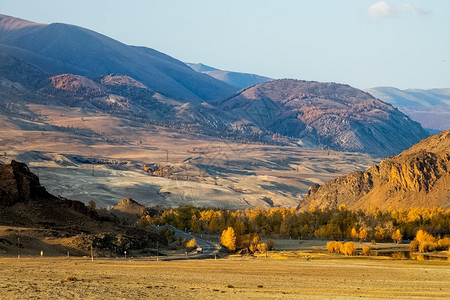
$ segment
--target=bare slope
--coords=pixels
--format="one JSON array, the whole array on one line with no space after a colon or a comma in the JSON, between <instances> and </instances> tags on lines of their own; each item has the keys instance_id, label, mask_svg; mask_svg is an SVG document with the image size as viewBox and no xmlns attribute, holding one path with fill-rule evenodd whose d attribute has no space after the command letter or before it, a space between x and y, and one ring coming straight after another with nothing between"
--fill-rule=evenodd
<instances>
[{"instance_id":1,"label":"bare slope","mask_svg":"<svg viewBox=\"0 0 450 300\"><path fill-rule=\"evenodd\" d=\"M182 100L210 100L224 97L236 92L235 88L211 77L194 71L183 63L169 56L149 48L129 46L90 30L72 25L56 23L48 25L34 23L4 15L0 15L0 44L21 49L18 56L12 50L8 55L32 64L38 57L55 63L47 65L41 64L42 72L54 75L65 73L94 77L116 73L128 75L142 82L149 87L163 94ZM54 73L55 66L61 67L59 73Z\"/></svg>"},{"instance_id":2,"label":"bare slope","mask_svg":"<svg viewBox=\"0 0 450 300\"><path fill-rule=\"evenodd\" d=\"M329 181L321 185L313 185L306 196L300 203L299 208L306 209L313 207L325 208L330 207L337 207L343 204L352 209L367 209L377 207L381 209L395 208L434 207L450 208L450 131L446 131L423 140L409 149L394 157L389 158L363 172L355 172Z\"/></svg>"},{"instance_id":3,"label":"bare slope","mask_svg":"<svg viewBox=\"0 0 450 300\"><path fill-rule=\"evenodd\" d=\"M222 102L220 108L257 125L260 129L267 130L273 133L291 137L312 145L328 147L335 150L364 152L382 156L394 155L411 146L428 135L418 123L412 121L402 113L390 105L385 103L362 91L343 84L312 82L284 79L262 83L239 92L234 96Z\"/></svg>"}]
</instances>

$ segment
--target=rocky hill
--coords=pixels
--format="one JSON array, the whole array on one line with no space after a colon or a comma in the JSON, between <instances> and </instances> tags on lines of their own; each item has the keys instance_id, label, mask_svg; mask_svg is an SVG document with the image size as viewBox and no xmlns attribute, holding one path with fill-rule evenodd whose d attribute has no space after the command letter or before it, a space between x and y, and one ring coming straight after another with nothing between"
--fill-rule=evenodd
<instances>
[{"instance_id":1,"label":"rocky hill","mask_svg":"<svg viewBox=\"0 0 450 300\"><path fill-rule=\"evenodd\" d=\"M322 208L337 207L344 204L351 209L368 209L373 208L386 209L391 208L395 209L421 207L441 207L445 209L450 208L450 131L446 131L423 140L409 149L394 157L388 158L364 172L355 172L327 182L322 185L312 185L306 196L300 203L299 208L305 210L314 207Z\"/></svg>"},{"instance_id":2,"label":"rocky hill","mask_svg":"<svg viewBox=\"0 0 450 300\"><path fill-rule=\"evenodd\" d=\"M362 91L343 84L312 82L298 80L284 79L259 84L240 91L232 97L220 102L219 107L231 114L247 120L262 130L299 140L302 144L320 146L342 151L353 151L364 152L383 157L394 155L410 147L428 135L418 123L412 121L406 116L395 108Z\"/></svg>"},{"instance_id":3,"label":"rocky hill","mask_svg":"<svg viewBox=\"0 0 450 300\"><path fill-rule=\"evenodd\" d=\"M114 73L124 74L136 79L157 92L182 101L207 101L222 98L232 94L238 89L202 73L196 72L180 61L150 48L129 46L93 31L73 25L55 23L47 25L35 23L4 15L0 15L0 51L5 60L15 60L24 65L32 65L43 73L51 76L67 73L93 78Z\"/></svg>"},{"instance_id":4,"label":"rocky hill","mask_svg":"<svg viewBox=\"0 0 450 300\"><path fill-rule=\"evenodd\" d=\"M23 244L27 244L28 251L37 251L46 248L54 255L64 255L70 250L72 254L87 255L92 245L96 254L109 255L115 255L122 254L124 250L140 250L153 247L157 240L163 246L167 242L156 233L133 227L126 227L116 222L114 217L104 211L100 211L87 207L81 202L54 196L48 193L44 187L40 185L38 177L30 171L26 164L13 161L8 165L0 164L0 225L11 227L7 230L0 230L0 251L7 253L11 252L17 255L17 247L23 248ZM17 243L19 236L21 244ZM23 249L21 253L27 253Z\"/></svg>"},{"instance_id":5,"label":"rocky hill","mask_svg":"<svg viewBox=\"0 0 450 300\"><path fill-rule=\"evenodd\" d=\"M117 205L112 208L110 212L116 216L125 223L131 224L137 221L141 216L145 215L150 214L150 209L142 205L130 198L126 198L120 201L119 201Z\"/></svg>"}]
</instances>

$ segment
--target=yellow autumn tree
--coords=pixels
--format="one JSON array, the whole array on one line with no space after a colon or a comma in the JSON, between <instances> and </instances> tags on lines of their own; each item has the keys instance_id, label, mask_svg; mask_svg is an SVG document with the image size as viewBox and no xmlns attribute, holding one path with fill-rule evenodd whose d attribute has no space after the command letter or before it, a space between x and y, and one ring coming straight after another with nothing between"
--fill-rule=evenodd
<instances>
[{"instance_id":1,"label":"yellow autumn tree","mask_svg":"<svg viewBox=\"0 0 450 300\"><path fill-rule=\"evenodd\" d=\"M227 229L222 232L221 239L221 244L229 250L231 251L235 251L236 249L236 234L233 228L232 227L228 227Z\"/></svg>"},{"instance_id":2,"label":"yellow autumn tree","mask_svg":"<svg viewBox=\"0 0 450 300\"><path fill-rule=\"evenodd\" d=\"M186 251L190 252L191 251L197 248L197 246L196 239L194 238L190 240L186 245Z\"/></svg>"},{"instance_id":3,"label":"yellow autumn tree","mask_svg":"<svg viewBox=\"0 0 450 300\"><path fill-rule=\"evenodd\" d=\"M359 238L359 236L355 228L353 227L351 231L351 238L355 240Z\"/></svg>"},{"instance_id":4,"label":"yellow autumn tree","mask_svg":"<svg viewBox=\"0 0 450 300\"><path fill-rule=\"evenodd\" d=\"M359 238L361 242L367 239L368 235L367 229L365 228L361 228L359 234Z\"/></svg>"},{"instance_id":5,"label":"yellow autumn tree","mask_svg":"<svg viewBox=\"0 0 450 300\"><path fill-rule=\"evenodd\" d=\"M391 237L395 242L396 240L396 243L400 243L402 239L402 235L400 229L396 229L398 230L394 231Z\"/></svg>"}]
</instances>

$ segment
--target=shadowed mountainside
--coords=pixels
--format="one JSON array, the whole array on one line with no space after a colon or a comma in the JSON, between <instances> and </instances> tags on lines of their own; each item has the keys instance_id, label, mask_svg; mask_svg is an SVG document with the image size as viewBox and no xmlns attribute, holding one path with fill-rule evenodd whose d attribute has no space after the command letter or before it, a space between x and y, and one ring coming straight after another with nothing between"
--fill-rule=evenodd
<instances>
[{"instance_id":1,"label":"shadowed mountainside","mask_svg":"<svg viewBox=\"0 0 450 300\"><path fill-rule=\"evenodd\" d=\"M48 247L53 244L53 250L65 254L69 249L80 255L89 253L91 244L96 252L106 255L112 255L122 254L125 249L137 250L153 246L158 240L163 246L165 242L157 233L137 228L127 227L118 224L113 216L104 211L99 212L86 206L81 202L54 196L48 193L44 187L40 185L38 177L30 171L27 165L13 160L10 165L0 164L0 225L17 227L21 226L27 228L19 233L14 233L15 229L10 229L10 234L0 239L0 250L8 249L17 240L17 236L21 236L21 242Z\"/></svg>"},{"instance_id":2,"label":"shadowed mountainside","mask_svg":"<svg viewBox=\"0 0 450 300\"><path fill-rule=\"evenodd\" d=\"M169 56L149 48L129 46L90 30L76 26L65 24L55 23L48 25L35 23L4 15L0 15L0 49L3 59L9 59L20 60L22 64L32 64L48 75L57 75L63 73L70 73L92 78L115 73L127 75L136 79L155 91L179 100L202 101L207 101L229 96L237 89L209 76L194 71L183 63Z\"/></svg>"},{"instance_id":3,"label":"shadowed mountainside","mask_svg":"<svg viewBox=\"0 0 450 300\"><path fill-rule=\"evenodd\" d=\"M394 155L418 142L428 135L418 123L412 121L392 106L381 101L362 91L343 84L312 82L286 79L267 82L250 87L219 103L220 108L230 113L257 125L260 129L301 140L306 145L326 146L338 151L358 151L383 156Z\"/></svg>"},{"instance_id":4,"label":"shadowed mountainside","mask_svg":"<svg viewBox=\"0 0 450 300\"><path fill-rule=\"evenodd\" d=\"M311 187L306 196L299 204L300 209L306 210L312 207L324 208L337 207L344 204L351 209L366 209L375 208L386 209L390 208L397 209L404 208L425 207L430 208L435 207L450 208L450 131L446 131L423 140L409 149L394 157L388 158L364 172L354 172L327 182L322 185L315 184Z\"/></svg>"}]
</instances>

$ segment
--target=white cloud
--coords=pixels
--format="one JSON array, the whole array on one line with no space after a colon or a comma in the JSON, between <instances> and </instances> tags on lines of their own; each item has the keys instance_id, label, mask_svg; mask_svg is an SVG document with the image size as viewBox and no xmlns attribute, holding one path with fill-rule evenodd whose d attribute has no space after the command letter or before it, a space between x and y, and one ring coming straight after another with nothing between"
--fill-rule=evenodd
<instances>
[{"instance_id":1,"label":"white cloud","mask_svg":"<svg viewBox=\"0 0 450 300\"><path fill-rule=\"evenodd\" d=\"M403 10L412 13L413 15L424 16L425 16L429 14L429 11L424 10L420 8L418 8L411 4L404 4L402 7Z\"/></svg>"},{"instance_id":2,"label":"white cloud","mask_svg":"<svg viewBox=\"0 0 450 300\"><path fill-rule=\"evenodd\" d=\"M372 18L377 19L393 17L397 16L396 15L391 5L384 1L380 1L371 5L368 9L368 13Z\"/></svg>"}]
</instances>

